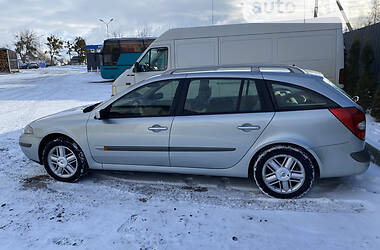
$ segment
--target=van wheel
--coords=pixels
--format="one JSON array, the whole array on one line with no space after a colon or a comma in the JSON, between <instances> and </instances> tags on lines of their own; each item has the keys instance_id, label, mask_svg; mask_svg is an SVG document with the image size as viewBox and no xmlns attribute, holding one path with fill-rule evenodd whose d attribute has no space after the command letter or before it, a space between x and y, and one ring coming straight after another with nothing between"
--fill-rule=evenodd
<instances>
[{"instance_id":1,"label":"van wheel","mask_svg":"<svg viewBox=\"0 0 380 250\"><path fill-rule=\"evenodd\" d=\"M86 174L88 170L87 162L82 151L76 143L70 141L63 138L59 138L47 143L44 149L43 154L43 163L46 170L50 176L59 181L68 182L76 182L81 176Z\"/></svg>"},{"instance_id":2,"label":"van wheel","mask_svg":"<svg viewBox=\"0 0 380 250\"><path fill-rule=\"evenodd\" d=\"M311 188L313 184L315 175L314 166L309 156L304 152L296 147L288 146L276 146L266 150L260 154L254 165L253 171L254 171L253 175L256 183L260 190L267 195L272 197L285 199L294 198L299 198L308 192Z\"/></svg>"}]
</instances>

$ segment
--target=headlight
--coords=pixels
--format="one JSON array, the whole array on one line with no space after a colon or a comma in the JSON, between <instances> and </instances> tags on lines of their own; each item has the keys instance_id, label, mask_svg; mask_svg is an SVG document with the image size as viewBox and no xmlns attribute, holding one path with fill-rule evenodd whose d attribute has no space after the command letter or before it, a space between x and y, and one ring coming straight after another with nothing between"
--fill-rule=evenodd
<instances>
[{"instance_id":1,"label":"headlight","mask_svg":"<svg viewBox=\"0 0 380 250\"><path fill-rule=\"evenodd\" d=\"M29 125L27 125L24 129L24 134L33 134L33 128Z\"/></svg>"}]
</instances>

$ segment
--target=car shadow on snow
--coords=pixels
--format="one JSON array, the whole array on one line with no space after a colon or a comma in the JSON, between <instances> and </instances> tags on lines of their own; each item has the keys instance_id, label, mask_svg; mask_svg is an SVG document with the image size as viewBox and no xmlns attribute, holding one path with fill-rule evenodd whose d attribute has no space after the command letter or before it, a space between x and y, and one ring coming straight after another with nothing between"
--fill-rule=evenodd
<instances>
[{"instance_id":1,"label":"car shadow on snow","mask_svg":"<svg viewBox=\"0 0 380 250\"><path fill-rule=\"evenodd\" d=\"M354 182L351 181L353 177L328 179L317 182L313 190L303 197L299 199L290 199L286 200L270 198L263 194L251 180L243 178L238 178L192 175L161 173L118 171L111 171L93 170L80 182L84 185L98 185L114 189L123 192L133 193L138 197L138 202L144 203L165 201L176 202L190 202L194 204L215 205L230 207L247 208L257 210L278 210L306 212L336 212L359 213L367 209L366 201L338 197L349 197L351 188L346 187Z\"/></svg>"}]
</instances>

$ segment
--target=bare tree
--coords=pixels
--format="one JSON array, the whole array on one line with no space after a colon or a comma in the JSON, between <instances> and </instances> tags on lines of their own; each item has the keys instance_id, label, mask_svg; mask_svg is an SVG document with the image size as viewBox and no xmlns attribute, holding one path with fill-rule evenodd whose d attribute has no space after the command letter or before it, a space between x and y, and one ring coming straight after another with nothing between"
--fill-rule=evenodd
<instances>
[{"instance_id":1,"label":"bare tree","mask_svg":"<svg viewBox=\"0 0 380 250\"><path fill-rule=\"evenodd\" d=\"M26 62L27 59L33 60L37 58L38 57L37 53L40 46L39 41L39 39L37 35L34 31L26 29L26 30L21 31L14 36L16 40L14 44L16 48L15 50L16 52L20 57L23 62Z\"/></svg>"},{"instance_id":2,"label":"bare tree","mask_svg":"<svg viewBox=\"0 0 380 250\"><path fill-rule=\"evenodd\" d=\"M36 53L37 54L37 58L38 60L47 62L50 58L49 57L45 52L40 50L39 48Z\"/></svg>"},{"instance_id":3,"label":"bare tree","mask_svg":"<svg viewBox=\"0 0 380 250\"><path fill-rule=\"evenodd\" d=\"M151 26L150 26L145 25L137 29L136 33L136 37L140 38L144 38L151 37L152 33L152 29Z\"/></svg>"},{"instance_id":4,"label":"bare tree","mask_svg":"<svg viewBox=\"0 0 380 250\"><path fill-rule=\"evenodd\" d=\"M112 35L113 38L122 38L122 33L119 31L121 30L117 31L113 31L111 35Z\"/></svg>"},{"instance_id":5,"label":"bare tree","mask_svg":"<svg viewBox=\"0 0 380 250\"><path fill-rule=\"evenodd\" d=\"M380 0L372 0L370 14L369 12L368 25L374 24L380 22Z\"/></svg>"}]
</instances>

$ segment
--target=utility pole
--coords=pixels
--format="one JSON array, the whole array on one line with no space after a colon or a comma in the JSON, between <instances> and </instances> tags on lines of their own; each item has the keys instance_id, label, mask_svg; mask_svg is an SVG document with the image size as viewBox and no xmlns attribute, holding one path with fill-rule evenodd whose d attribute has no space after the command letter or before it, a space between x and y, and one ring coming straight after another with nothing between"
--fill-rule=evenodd
<instances>
[{"instance_id":1,"label":"utility pole","mask_svg":"<svg viewBox=\"0 0 380 250\"><path fill-rule=\"evenodd\" d=\"M109 24L113 21L115 20L112 18L107 22L103 21L105 20L99 19L99 21L105 24L106 28L107 39L108 37L109 39Z\"/></svg>"},{"instance_id":2,"label":"utility pole","mask_svg":"<svg viewBox=\"0 0 380 250\"><path fill-rule=\"evenodd\" d=\"M318 0L315 0L314 14L314 18L317 18L318 16Z\"/></svg>"},{"instance_id":3,"label":"utility pole","mask_svg":"<svg viewBox=\"0 0 380 250\"><path fill-rule=\"evenodd\" d=\"M215 1L211 0L211 13L212 25L214 25L214 2Z\"/></svg>"}]
</instances>

